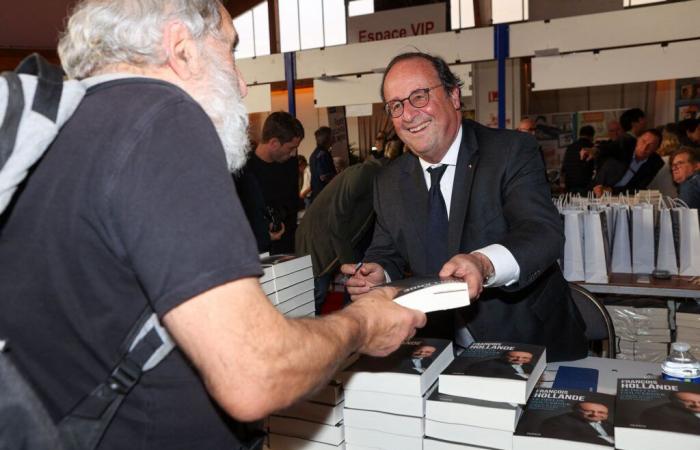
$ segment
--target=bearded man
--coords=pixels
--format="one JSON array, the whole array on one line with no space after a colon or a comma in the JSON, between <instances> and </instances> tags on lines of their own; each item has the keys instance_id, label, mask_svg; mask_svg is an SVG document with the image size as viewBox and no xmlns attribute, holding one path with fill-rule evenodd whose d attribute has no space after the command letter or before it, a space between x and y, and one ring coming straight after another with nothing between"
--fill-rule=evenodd
<instances>
[{"instance_id":1,"label":"bearded man","mask_svg":"<svg viewBox=\"0 0 700 450\"><path fill-rule=\"evenodd\" d=\"M56 423L112 372L121 352L120 345L144 309L154 310L178 345L157 367L145 373L127 396L99 444L99 449L248 449L244 424L287 406L329 379L350 352L387 355L426 322L424 314L392 304L390 289L377 290L338 313L319 319L288 320L278 313L261 291L257 277L262 273L253 235L238 201L229 172L245 164L247 148L247 116L240 97L246 94L245 82L236 69L233 54L237 36L227 11L216 0L84 0L76 5L58 48L65 73L89 87L87 94L28 179L7 219L0 241L0 329L9 340L17 366L34 388Z\"/></svg>"}]
</instances>

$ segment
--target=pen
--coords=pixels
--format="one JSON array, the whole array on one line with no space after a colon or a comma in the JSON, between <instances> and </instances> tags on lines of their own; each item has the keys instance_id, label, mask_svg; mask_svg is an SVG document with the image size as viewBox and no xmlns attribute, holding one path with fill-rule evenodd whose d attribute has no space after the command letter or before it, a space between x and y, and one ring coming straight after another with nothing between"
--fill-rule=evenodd
<instances>
[{"instance_id":1,"label":"pen","mask_svg":"<svg viewBox=\"0 0 700 450\"><path fill-rule=\"evenodd\" d=\"M353 275L357 273L357 272L362 266L364 264L363 261L357 262L354 268L354 271ZM353 276L351 275L347 275L347 273L344 277L344 282L347 283L347 281Z\"/></svg>"}]
</instances>

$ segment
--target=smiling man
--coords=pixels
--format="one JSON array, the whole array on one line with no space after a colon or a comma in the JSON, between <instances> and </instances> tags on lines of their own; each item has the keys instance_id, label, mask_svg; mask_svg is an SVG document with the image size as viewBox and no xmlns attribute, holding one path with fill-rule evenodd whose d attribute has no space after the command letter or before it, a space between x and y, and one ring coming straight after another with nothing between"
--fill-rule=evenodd
<instances>
[{"instance_id":1,"label":"smiling man","mask_svg":"<svg viewBox=\"0 0 700 450\"><path fill-rule=\"evenodd\" d=\"M342 272L354 275L346 283L351 294L359 294L386 280L401 278L408 271L417 276L456 277L467 281L471 298L479 301L457 313L430 314L425 336L454 338L459 345L466 346L471 340L520 342L547 345L547 360L577 359L586 355L584 326L556 262L563 244L562 222L552 203L543 165L536 140L528 134L487 128L471 121L462 121L460 111L460 81L442 59L421 53L406 53L393 58L385 71L382 89L386 110L398 135L411 151L394 162L379 177L373 194L377 220L372 243L359 270L346 263Z\"/></svg>"}]
</instances>

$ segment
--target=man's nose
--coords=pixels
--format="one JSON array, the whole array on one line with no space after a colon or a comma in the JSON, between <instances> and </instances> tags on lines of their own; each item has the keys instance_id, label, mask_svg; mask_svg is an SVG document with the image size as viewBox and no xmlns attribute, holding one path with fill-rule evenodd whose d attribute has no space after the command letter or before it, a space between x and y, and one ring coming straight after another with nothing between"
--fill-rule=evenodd
<instances>
[{"instance_id":1,"label":"man's nose","mask_svg":"<svg viewBox=\"0 0 700 450\"><path fill-rule=\"evenodd\" d=\"M247 96L248 90L247 85L243 76L237 66L235 69L237 77L239 90L241 97L242 98L243 98Z\"/></svg>"}]
</instances>

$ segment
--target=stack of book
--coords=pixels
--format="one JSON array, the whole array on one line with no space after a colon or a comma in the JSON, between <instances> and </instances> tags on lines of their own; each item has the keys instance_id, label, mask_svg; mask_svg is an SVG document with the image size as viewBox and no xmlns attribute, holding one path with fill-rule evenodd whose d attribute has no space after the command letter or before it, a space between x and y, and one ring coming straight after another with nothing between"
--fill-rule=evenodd
<instances>
[{"instance_id":1,"label":"stack of book","mask_svg":"<svg viewBox=\"0 0 700 450\"><path fill-rule=\"evenodd\" d=\"M615 421L616 448L622 449L653 450L668 448L689 449L700 449L700 384L672 381L661 381L646 379L619 379L617 390L617 413Z\"/></svg>"},{"instance_id":2,"label":"stack of book","mask_svg":"<svg viewBox=\"0 0 700 450\"><path fill-rule=\"evenodd\" d=\"M606 308L611 316L617 337L620 338L619 347L617 358L622 359L652 362L661 362L668 356L668 345L671 340L671 331L668 317L670 313L664 303L652 300L635 299L611 302L606 301Z\"/></svg>"},{"instance_id":3,"label":"stack of book","mask_svg":"<svg viewBox=\"0 0 700 450\"><path fill-rule=\"evenodd\" d=\"M690 301L681 302L675 315L676 330L676 341L685 342L691 345L690 351L693 355L700 356L700 304Z\"/></svg>"},{"instance_id":4,"label":"stack of book","mask_svg":"<svg viewBox=\"0 0 700 450\"><path fill-rule=\"evenodd\" d=\"M345 403L344 418L346 446L347 450L368 448L390 450L398 449L407 450L423 450L425 398L430 394L440 373L454 359L452 345L448 340L424 338L404 342L397 351L384 358L366 356L362 356L342 374L345 391Z\"/></svg>"},{"instance_id":5,"label":"stack of book","mask_svg":"<svg viewBox=\"0 0 700 450\"><path fill-rule=\"evenodd\" d=\"M615 430L614 425L615 409L615 396L606 394L578 390L562 389L537 388L529 400L513 437L513 450L529 450L554 449L558 450L611 449L615 447Z\"/></svg>"},{"instance_id":6,"label":"stack of book","mask_svg":"<svg viewBox=\"0 0 700 450\"><path fill-rule=\"evenodd\" d=\"M427 402L425 428L426 436L424 448L428 450L461 449L477 446L502 449L512 449L514 431L522 412L521 405L525 404L546 366L546 351L542 346L496 342L482 342L472 344L447 367L439 377L437 392L433 393Z\"/></svg>"},{"instance_id":7,"label":"stack of book","mask_svg":"<svg viewBox=\"0 0 700 450\"><path fill-rule=\"evenodd\" d=\"M329 384L309 398L271 416L268 421L269 437L269 449L274 450L341 450L345 448L343 422L343 392L342 385L339 380L332 380Z\"/></svg>"},{"instance_id":8,"label":"stack of book","mask_svg":"<svg viewBox=\"0 0 700 450\"><path fill-rule=\"evenodd\" d=\"M315 316L314 294L313 296L314 284L311 260L310 256L297 257L293 255L273 255L260 258L264 274L260 279L262 291L266 294L273 305L284 315L290 317Z\"/></svg>"}]
</instances>

